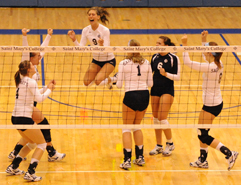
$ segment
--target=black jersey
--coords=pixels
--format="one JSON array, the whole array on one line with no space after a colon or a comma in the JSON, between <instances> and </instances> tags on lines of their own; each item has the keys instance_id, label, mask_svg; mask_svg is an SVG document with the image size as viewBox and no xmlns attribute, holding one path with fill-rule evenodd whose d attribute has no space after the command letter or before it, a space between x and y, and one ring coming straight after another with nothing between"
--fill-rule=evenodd
<instances>
[{"instance_id":1,"label":"black jersey","mask_svg":"<svg viewBox=\"0 0 241 185\"><path fill-rule=\"evenodd\" d=\"M151 63L152 71L154 72L153 79L153 87L162 87L164 88L173 87L174 81L173 83L173 79L171 79L160 74L160 68L164 68L166 72L170 74L179 75L178 72L179 58L175 55L171 53L166 54L168 55L162 56L158 53L152 56Z\"/></svg>"}]
</instances>

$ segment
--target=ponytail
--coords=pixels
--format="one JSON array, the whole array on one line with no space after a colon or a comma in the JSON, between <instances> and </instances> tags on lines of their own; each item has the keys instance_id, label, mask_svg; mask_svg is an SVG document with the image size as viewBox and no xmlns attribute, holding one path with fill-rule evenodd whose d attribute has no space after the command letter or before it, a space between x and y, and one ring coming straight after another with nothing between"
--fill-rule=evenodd
<instances>
[{"instance_id":1,"label":"ponytail","mask_svg":"<svg viewBox=\"0 0 241 185\"><path fill-rule=\"evenodd\" d=\"M20 71L18 70L15 74L14 76L15 82L16 87L18 87L19 84L21 80L20 75Z\"/></svg>"},{"instance_id":2,"label":"ponytail","mask_svg":"<svg viewBox=\"0 0 241 185\"><path fill-rule=\"evenodd\" d=\"M30 61L25 60L21 62L18 67L19 69L15 74L14 76L15 82L16 87L18 87L19 83L20 85L21 79L20 75L26 76L27 74L28 76L28 68L29 70L31 66Z\"/></svg>"},{"instance_id":3,"label":"ponytail","mask_svg":"<svg viewBox=\"0 0 241 185\"><path fill-rule=\"evenodd\" d=\"M99 14L100 18L100 19L102 23L106 25L106 22L110 23L109 22L109 21L107 17L111 16L109 14L104 8L100 7L92 7L88 10L87 14L88 14L90 10L95 10L98 16Z\"/></svg>"}]
</instances>

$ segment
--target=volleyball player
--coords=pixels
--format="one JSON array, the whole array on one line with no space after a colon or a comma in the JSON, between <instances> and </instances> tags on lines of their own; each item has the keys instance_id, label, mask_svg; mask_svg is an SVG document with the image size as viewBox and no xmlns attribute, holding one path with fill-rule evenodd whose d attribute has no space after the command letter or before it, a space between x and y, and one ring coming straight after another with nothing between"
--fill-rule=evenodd
<instances>
[{"instance_id":1,"label":"volleyball player","mask_svg":"<svg viewBox=\"0 0 241 185\"><path fill-rule=\"evenodd\" d=\"M15 125L21 124L26 125L33 125L34 123L32 116L34 109L33 101L41 102L45 100L53 90L55 86L55 80L51 81L46 88L39 90L37 83L32 77L35 73L35 69L33 65L30 61L24 60L19 65L19 70L15 73L16 95L15 104L14 109L12 115L12 124ZM33 149L37 146L33 154L28 170L25 174L24 179L31 181L38 181L43 178L35 175L35 170L46 148L47 144L42 133L40 129L18 129L18 131L22 137L22 140L27 143L16 156L6 170L6 173L13 175L20 175L25 172L18 169L19 165L26 155ZM22 75L22 78L19 76Z\"/></svg>"},{"instance_id":2,"label":"volleyball player","mask_svg":"<svg viewBox=\"0 0 241 185\"><path fill-rule=\"evenodd\" d=\"M47 147L46 149L48 153L48 161L50 162L59 161L63 159L66 155L67 154L57 152L55 148L53 147L50 129L41 129L42 132L47 143ZM32 53L24 52L22 56L22 61L26 60L30 60L30 62L34 65L36 73L34 74L32 78L37 81L41 80L40 79L40 75L37 69L37 65L38 65L40 60L44 57L44 53ZM33 111L32 118L34 122L40 125L49 125L48 121L44 116L40 110L36 107L37 103L38 102L34 102L34 106ZM15 157L26 143L26 140L20 139L20 140L16 145L13 151L9 154L8 158L10 159L14 159ZM48 33L44 41L41 45L42 46L48 46L53 31L50 27L50 29L48 29ZM29 31L28 29L24 28L22 29L23 39L23 46L28 46L27 35Z\"/></svg>"},{"instance_id":3,"label":"volleyball player","mask_svg":"<svg viewBox=\"0 0 241 185\"><path fill-rule=\"evenodd\" d=\"M123 124L140 124L143 118L149 103L149 94L148 87L151 87L153 84L151 67L149 62L140 55L140 53L128 53L126 59L120 62L118 69L118 74L116 86L120 89L125 82L125 96L123 100L122 111L123 120ZM131 168L132 138L130 129L123 129L123 142L124 162L120 166L120 168L125 169ZM145 162L143 154L143 135L141 129L133 129L133 133L135 144L135 149L136 159L132 162L137 165L142 166ZM130 40L127 46L140 46L139 42L135 40Z\"/></svg>"},{"instance_id":4,"label":"volleyball player","mask_svg":"<svg viewBox=\"0 0 241 185\"><path fill-rule=\"evenodd\" d=\"M180 78L180 74L181 68L179 58L174 54L167 52L160 52L152 56L151 63L153 73L153 86L151 89L151 104L152 108L153 120L154 124L168 125L169 123L167 119L168 114L170 110L174 100L174 81L179 80ZM152 155L161 154L161 153L165 156L169 156L175 148L172 139L172 134L171 129L155 129L156 140L157 144L153 150L148 154ZM156 42L156 46L175 46L175 44L171 42L171 39L165 36L160 36ZM162 139L162 130L167 138L165 150L163 150Z\"/></svg>"},{"instance_id":5,"label":"volleyball player","mask_svg":"<svg viewBox=\"0 0 241 185\"><path fill-rule=\"evenodd\" d=\"M110 46L110 30L98 22L101 21L104 25L108 21L107 17L110 14L106 10L100 7L92 7L87 12L90 25L86 27L82 30L82 34L81 39L79 44L75 36L75 32L72 30L68 31L68 34L76 46L85 46L88 39L92 46ZM96 85L106 85L110 88L112 87L112 83L116 82L117 77L108 77L113 71L117 62L113 53L107 53L101 52L103 53L93 53L93 57L92 62L89 67L84 77L84 86L90 86L94 80Z\"/></svg>"},{"instance_id":6,"label":"volleyball player","mask_svg":"<svg viewBox=\"0 0 241 185\"><path fill-rule=\"evenodd\" d=\"M213 120L219 115L223 107L223 101L220 88L220 84L223 73L223 69L224 67L220 59L222 55L222 52L207 52L203 53L207 62L203 63L192 61L190 59L188 52L184 52L183 55L184 64L193 69L198 71L203 72L203 82L202 86L203 94L203 106L201 111L199 115L199 119L198 124L212 124ZM215 149L216 149L225 155L225 157L228 161L229 166L228 167L228 171L232 168L237 158L239 153L235 151L230 151L230 149L225 146L218 140L209 135L209 129L197 128L198 136L200 143L200 156L197 161L189 163L191 167L208 168L207 156L208 154L208 146L210 146ZM203 30L202 34L202 40L205 44L208 32ZM182 42L183 46L187 46L187 35L182 36ZM209 46L217 46L217 42L208 42L204 45Z\"/></svg>"}]
</instances>

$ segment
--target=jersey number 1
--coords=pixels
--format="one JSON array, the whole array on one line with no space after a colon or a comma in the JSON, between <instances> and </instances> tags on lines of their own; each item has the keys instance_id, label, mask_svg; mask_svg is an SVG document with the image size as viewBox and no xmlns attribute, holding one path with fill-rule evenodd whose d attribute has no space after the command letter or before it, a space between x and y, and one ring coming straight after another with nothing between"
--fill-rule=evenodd
<instances>
[{"instance_id":1,"label":"jersey number 1","mask_svg":"<svg viewBox=\"0 0 241 185\"><path fill-rule=\"evenodd\" d=\"M137 66L138 72L138 76L141 76L140 70L140 66L139 65Z\"/></svg>"}]
</instances>

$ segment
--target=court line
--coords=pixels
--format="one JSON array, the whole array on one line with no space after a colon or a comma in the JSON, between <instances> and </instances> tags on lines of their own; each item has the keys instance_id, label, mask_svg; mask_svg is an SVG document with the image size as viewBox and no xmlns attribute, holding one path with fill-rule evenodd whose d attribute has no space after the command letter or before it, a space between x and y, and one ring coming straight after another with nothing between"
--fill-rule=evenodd
<instances>
[{"instance_id":1,"label":"court line","mask_svg":"<svg viewBox=\"0 0 241 185\"><path fill-rule=\"evenodd\" d=\"M241 62L239 58L235 52L232 52L232 53L239 63L241 66ZM226 45L231 46L229 44L222 34L219 34L226 44Z\"/></svg>"},{"instance_id":2,"label":"court line","mask_svg":"<svg viewBox=\"0 0 241 185\"><path fill-rule=\"evenodd\" d=\"M169 172L167 173L179 172L177 173L196 172L194 173L199 172L225 172L229 173L234 172L241 172L241 170L229 170L231 171L225 170L210 170L202 169L199 169L195 170L115 170L97 171L38 171L37 173L70 173L165 173ZM6 174L6 172L0 172L0 174Z\"/></svg>"}]
</instances>

